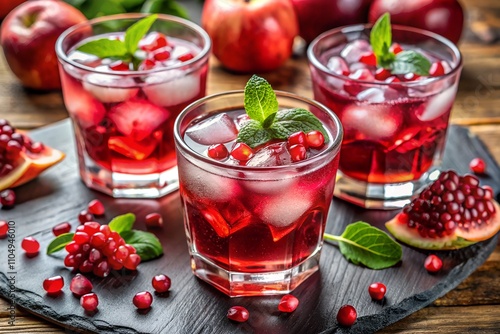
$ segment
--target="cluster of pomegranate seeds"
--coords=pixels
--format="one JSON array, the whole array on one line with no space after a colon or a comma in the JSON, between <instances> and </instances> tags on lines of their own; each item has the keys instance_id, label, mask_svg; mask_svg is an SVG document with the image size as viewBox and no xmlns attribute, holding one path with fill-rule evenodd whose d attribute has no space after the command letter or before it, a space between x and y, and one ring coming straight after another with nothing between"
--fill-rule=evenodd
<instances>
[{"instance_id":1,"label":"cluster of pomegranate seeds","mask_svg":"<svg viewBox=\"0 0 500 334\"><path fill-rule=\"evenodd\" d=\"M52 231L53 233L56 237L62 234L69 233L71 229L71 224L70 226L69 222L63 222L53 227Z\"/></svg>"},{"instance_id":2,"label":"cluster of pomegranate seeds","mask_svg":"<svg viewBox=\"0 0 500 334\"><path fill-rule=\"evenodd\" d=\"M240 306L233 306L228 310L227 314L227 318L234 321L239 322L244 322L248 320L250 315L248 310L244 307Z\"/></svg>"},{"instance_id":3,"label":"cluster of pomegranate seeds","mask_svg":"<svg viewBox=\"0 0 500 334\"><path fill-rule=\"evenodd\" d=\"M136 308L140 310L144 310L150 308L152 304L153 300L153 298L150 292L146 291L142 292L140 292L136 294L133 298L133 303Z\"/></svg>"},{"instance_id":4,"label":"cluster of pomegranate seeds","mask_svg":"<svg viewBox=\"0 0 500 334\"><path fill-rule=\"evenodd\" d=\"M14 207L16 198L15 193L12 189L6 189L0 192L0 203L3 209L4 208L10 208Z\"/></svg>"},{"instance_id":5,"label":"cluster of pomegranate seeds","mask_svg":"<svg viewBox=\"0 0 500 334\"><path fill-rule=\"evenodd\" d=\"M136 270L141 260L134 247L125 243L125 242L117 232L111 231L107 225L102 225L96 222L87 222L78 227L72 241L66 245L65 249L69 252L64 261L65 266L74 268L83 273L93 272L97 277L104 277L108 276L111 270L119 270L124 267L130 270Z\"/></svg>"},{"instance_id":6,"label":"cluster of pomegranate seeds","mask_svg":"<svg viewBox=\"0 0 500 334\"><path fill-rule=\"evenodd\" d=\"M152 285L156 292L161 293L163 293L168 292L171 286L171 280L168 276L161 274L153 277L152 281Z\"/></svg>"},{"instance_id":7,"label":"cluster of pomegranate seeds","mask_svg":"<svg viewBox=\"0 0 500 334\"><path fill-rule=\"evenodd\" d=\"M7 237L9 226L7 221L0 220L0 239Z\"/></svg>"},{"instance_id":8,"label":"cluster of pomegranate seeds","mask_svg":"<svg viewBox=\"0 0 500 334\"><path fill-rule=\"evenodd\" d=\"M46 292L50 294L54 294L59 293L62 289L64 285L64 280L62 276L54 276L56 277L51 277L44 280L43 285L43 287Z\"/></svg>"},{"instance_id":9,"label":"cluster of pomegranate seeds","mask_svg":"<svg viewBox=\"0 0 500 334\"><path fill-rule=\"evenodd\" d=\"M486 163L480 158L475 158L470 161L469 166L470 169L473 173L478 174L480 175L485 173L486 169Z\"/></svg>"},{"instance_id":10,"label":"cluster of pomegranate seeds","mask_svg":"<svg viewBox=\"0 0 500 334\"><path fill-rule=\"evenodd\" d=\"M103 203L97 199L94 199L88 203L88 213L89 213L95 216L103 216L105 212L105 209Z\"/></svg>"},{"instance_id":11,"label":"cluster of pomegranate seeds","mask_svg":"<svg viewBox=\"0 0 500 334\"><path fill-rule=\"evenodd\" d=\"M375 282L377 283L373 283L369 286L368 290L370 297L374 300L379 301L383 299L386 293L386 287L383 283L379 282Z\"/></svg>"},{"instance_id":12,"label":"cluster of pomegranate seeds","mask_svg":"<svg viewBox=\"0 0 500 334\"><path fill-rule=\"evenodd\" d=\"M426 270L430 273L435 273L441 270L443 263L441 259L437 256L432 254L433 255L430 255L425 259L424 266Z\"/></svg>"},{"instance_id":13,"label":"cluster of pomegranate seeds","mask_svg":"<svg viewBox=\"0 0 500 334\"><path fill-rule=\"evenodd\" d=\"M93 290L93 286L91 282L84 276L80 274L76 274L71 281L70 286L70 291L77 296L82 296L89 293Z\"/></svg>"},{"instance_id":14,"label":"cluster of pomegranate seeds","mask_svg":"<svg viewBox=\"0 0 500 334\"><path fill-rule=\"evenodd\" d=\"M158 213L151 213L147 215L146 214L145 220L146 226L152 228L158 228L163 226L163 217Z\"/></svg>"},{"instance_id":15,"label":"cluster of pomegranate seeds","mask_svg":"<svg viewBox=\"0 0 500 334\"><path fill-rule=\"evenodd\" d=\"M454 171L448 171L442 173L436 181L424 189L416 199L403 208L403 212L399 217L400 221L406 223L409 228L416 228L421 236L430 238L441 237L453 234L457 226L461 229L466 230L479 227L483 224L487 224L489 219L494 215L496 210L492 201L493 194L490 187L484 188L479 185L479 180L473 175L458 176Z\"/></svg>"},{"instance_id":16,"label":"cluster of pomegranate seeds","mask_svg":"<svg viewBox=\"0 0 500 334\"><path fill-rule=\"evenodd\" d=\"M357 313L355 308L353 306L349 305L343 305L339 310L337 314L337 321L341 326L348 327L352 326L356 321L357 317Z\"/></svg>"},{"instance_id":17,"label":"cluster of pomegranate seeds","mask_svg":"<svg viewBox=\"0 0 500 334\"><path fill-rule=\"evenodd\" d=\"M80 300L80 304L86 311L90 312L94 312L97 308L99 303L97 295L94 293L89 293L82 296L81 296Z\"/></svg>"},{"instance_id":18,"label":"cluster of pomegranate seeds","mask_svg":"<svg viewBox=\"0 0 500 334\"><path fill-rule=\"evenodd\" d=\"M282 312L289 313L294 312L297 308L299 304L299 300L294 296L290 294L285 294L281 299L278 305L278 310Z\"/></svg>"},{"instance_id":19,"label":"cluster of pomegranate seeds","mask_svg":"<svg viewBox=\"0 0 500 334\"><path fill-rule=\"evenodd\" d=\"M22 240L21 245L22 249L29 255L34 255L38 253L40 248L40 245L38 241L34 238L30 236L31 237L27 237Z\"/></svg>"}]
</instances>

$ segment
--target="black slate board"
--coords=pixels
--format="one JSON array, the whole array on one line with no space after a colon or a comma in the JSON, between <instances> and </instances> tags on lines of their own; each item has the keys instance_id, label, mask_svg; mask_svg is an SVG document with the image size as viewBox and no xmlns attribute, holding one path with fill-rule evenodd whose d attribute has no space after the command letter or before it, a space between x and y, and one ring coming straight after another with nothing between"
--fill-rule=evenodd
<instances>
[{"instance_id":1,"label":"black slate board","mask_svg":"<svg viewBox=\"0 0 500 334\"><path fill-rule=\"evenodd\" d=\"M78 177L71 123L67 120L33 132L31 136L67 153L65 160L35 180L17 189L18 203L14 210L0 210L0 219L16 221L16 290L14 294L16 303L27 310L74 331L105 333L274 333L372 333L426 306L455 287L487 259L496 246L498 237L460 251L440 253L445 267L438 275L429 275L422 267L427 253L404 246L404 255L401 265L389 269L377 271L353 265L345 260L336 246L324 245L320 263L321 269L292 293L300 299L300 307L293 314L281 314L276 310L280 296L241 298L230 298L191 275L188 251L185 239L178 193L156 200L113 199L85 187ZM63 221L70 221L75 229L77 213L93 198L100 198L107 207L106 217L98 220L103 223L118 214L133 212L139 217L135 228L144 229L143 218L148 212L161 211L166 219L164 229L155 232L162 241L166 253L161 259L141 264L137 273L118 272L105 279L92 278L94 290L100 297L99 311L92 315L86 314L68 288L72 273L62 265L62 258L49 257L42 252L35 258L26 258L19 246L23 237L33 235L40 241L44 250L52 238L51 227ZM484 158L489 166L489 176L483 177L482 182L490 185L498 192L500 185L500 170L481 142L464 128L451 126L443 166L466 174L469 160L477 156ZM397 211L368 211L334 198L327 227L329 233L340 234L348 223L359 220L367 221L379 227ZM171 276L173 284L168 296L156 296L152 308L145 315L136 311L131 301L136 291L151 290L150 279L159 272ZM340 306L347 303L354 305L358 311L358 322L350 329L337 327L335 317ZM63 294L56 297L47 296L42 289L42 279L59 274L65 278L66 284ZM0 243L0 295L7 297L10 293L7 278L7 242L4 238ZM225 317L227 310L231 305L244 305L251 313L250 321L242 324L234 324ZM380 303L371 301L367 292L368 284L383 281L389 287L386 299Z\"/></svg>"}]
</instances>

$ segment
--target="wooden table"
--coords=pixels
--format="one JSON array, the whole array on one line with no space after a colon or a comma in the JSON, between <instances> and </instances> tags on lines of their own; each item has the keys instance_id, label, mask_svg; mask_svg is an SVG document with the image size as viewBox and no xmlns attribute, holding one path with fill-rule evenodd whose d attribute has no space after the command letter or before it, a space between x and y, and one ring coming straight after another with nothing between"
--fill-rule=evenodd
<instances>
[{"instance_id":1,"label":"wooden table","mask_svg":"<svg viewBox=\"0 0 500 334\"><path fill-rule=\"evenodd\" d=\"M464 67L457 97L452 114L451 123L466 126L481 138L497 161L500 161L500 1L495 0L461 0L468 13L467 29L460 45L464 58ZM500 326L500 244L486 262L474 273L455 289L433 303L433 305L421 310L381 331L380 333L498 333ZM14 126L24 129L32 129L64 119L68 117L60 92L37 93L24 90L9 70L2 56L0 60L0 118L7 118ZM288 61L285 66L270 74L264 75L276 89L291 91L312 98L311 84L306 58L301 54ZM221 69L217 61L212 58L208 86L208 94L227 90L243 88L249 76L230 74ZM68 333L68 331L30 314L23 310L17 309L15 333ZM8 325L7 301L0 299L0 333L12 333L13 327Z\"/></svg>"}]
</instances>

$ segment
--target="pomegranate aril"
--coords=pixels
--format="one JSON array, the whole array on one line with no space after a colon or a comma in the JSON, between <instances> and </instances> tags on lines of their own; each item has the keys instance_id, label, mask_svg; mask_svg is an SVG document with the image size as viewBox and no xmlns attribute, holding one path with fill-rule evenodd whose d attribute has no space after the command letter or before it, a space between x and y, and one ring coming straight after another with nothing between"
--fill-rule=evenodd
<instances>
[{"instance_id":1,"label":"pomegranate aril","mask_svg":"<svg viewBox=\"0 0 500 334\"><path fill-rule=\"evenodd\" d=\"M157 32L151 32L144 38L139 42L139 47L143 50L149 52L162 48L168 45L167 39L165 35L161 33Z\"/></svg>"},{"instance_id":2,"label":"pomegranate aril","mask_svg":"<svg viewBox=\"0 0 500 334\"><path fill-rule=\"evenodd\" d=\"M9 226L8 227L8 223L9 222L0 220L0 239L3 238L7 237Z\"/></svg>"},{"instance_id":3,"label":"pomegranate aril","mask_svg":"<svg viewBox=\"0 0 500 334\"><path fill-rule=\"evenodd\" d=\"M148 59L146 59L140 64L138 69L141 71L149 70L154 68L156 66L156 62L154 60Z\"/></svg>"},{"instance_id":4,"label":"pomegranate aril","mask_svg":"<svg viewBox=\"0 0 500 334\"><path fill-rule=\"evenodd\" d=\"M378 282L370 284L368 290L369 294L372 299L375 300L379 301L383 299L386 293L386 287L383 283L379 282Z\"/></svg>"},{"instance_id":5,"label":"pomegranate aril","mask_svg":"<svg viewBox=\"0 0 500 334\"><path fill-rule=\"evenodd\" d=\"M43 285L44 290L48 293L51 294L57 293L61 291L64 285L64 280L62 276L56 276L54 277L48 278L44 280Z\"/></svg>"},{"instance_id":6,"label":"pomegranate aril","mask_svg":"<svg viewBox=\"0 0 500 334\"><path fill-rule=\"evenodd\" d=\"M123 264L119 261L118 261L114 255L112 255L108 257L107 260L111 269L116 270L120 270L123 268Z\"/></svg>"},{"instance_id":7,"label":"pomegranate aril","mask_svg":"<svg viewBox=\"0 0 500 334\"><path fill-rule=\"evenodd\" d=\"M79 271L83 273L89 273L93 271L94 265L93 263L88 260L84 260L79 266Z\"/></svg>"},{"instance_id":8,"label":"pomegranate aril","mask_svg":"<svg viewBox=\"0 0 500 334\"><path fill-rule=\"evenodd\" d=\"M140 256L136 254L130 254L123 262L123 266L127 269L132 270L136 270L138 265L140 264L141 260Z\"/></svg>"},{"instance_id":9,"label":"pomegranate aril","mask_svg":"<svg viewBox=\"0 0 500 334\"><path fill-rule=\"evenodd\" d=\"M433 254L431 255L430 255L425 259L424 266L426 270L430 273L435 273L441 270L443 264L441 259L437 256Z\"/></svg>"},{"instance_id":10,"label":"pomegranate aril","mask_svg":"<svg viewBox=\"0 0 500 334\"><path fill-rule=\"evenodd\" d=\"M171 285L171 280L168 276L161 274L153 277L152 281L152 285L156 292L160 293L164 293L168 291L170 289Z\"/></svg>"},{"instance_id":11,"label":"pomegranate aril","mask_svg":"<svg viewBox=\"0 0 500 334\"><path fill-rule=\"evenodd\" d=\"M250 159L253 155L254 153L253 151L247 144L243 143L236 143L231 152L231 156L235 159L239 161L246 161Z\"/></svg>"},{"instance_id":12,"label":"pomegranate aril","mask_svg":"<svg viewBox=\"0 0 500 334\"><path fill-rule=\"evenodd\" d=\"M396 43L394 43L390 46L389 51L395 53L393 54L397 54L403 51L403 49L400 44Z\"/></svg>"},{"instance_id":13,"label":"pomegranate aril","mask_svg":"<svg viewBox=\"0 0 500 334\"><path fill-rule=\"evenodd\" d=\"M88 258L89 261L93 263L97 263L98 261L102 259L102 254L98 249L92 248L90 251Z\"/></svg>"},{"instance_id":14,"label":"pomegranate aril","mask_svg":"<svg viewBox=\"0 0 500 334\"><path fill-rule=\"evenodd\" d=\"M162 227L163 225L163 219L160 213L151 213L147 215L146 214L145 221L147 227L155 228Z\"/></svg>"},{"instance_id":15,"label":"pomegranate aril","mask_svg":"<svg viewBox=\"0 0 500 334\"><path fill-rule=\"evenodd\" d=\"M469 167L472 172L476 174L484 174L486 170L486 163L480 158L475 158L471 160L469 164Z\"/></svg>"},{"instance_id":16,"label":"pomegranate aril","mask_svg":"<svg viewBox=\"0 0 500 334\"><path fill-rule=\"evenodd\" d=\"M44 145L40 142L36 142L32 144L31 144L28 148L29 151L36 154L42 152L44 148Z\"/></svg>"},{"instance_id":17,"label":"pomegranate aril","mask_svg":"<svg viewBox=\"0 0 500 334\"><path fill-rule=\"evenodd\" d=\"M100 226L101 226L99 223L91 221L84 223L84 231L89 234L89 236L94 234L98 232L100 230Z\"/></svg>"},{"instance_id":18,"label":"pomegranate aril","mask_svg":"<svg viewBox=\"0 0 500 334\"><path fill-rule=\"evenodd\" d=\"M105 211L105 209L103 203L97 199L93 199L95 200L90 201L88 205L88 212L96 216L100 216L104 215Z\"/></svg>"},{"instance_id":19,"label":"pomegranate aril","mask_svg":"<svg viewBox=\"0 0 500 334\"><path fill-rule=\"evenodd\" d=\"M292 145L288 150L290 154L291 160L294 162L305 160L307 156L307 152L306 148L302 145L300 144L296 144L298 145Z\"/></svg>"},{"instance_id":20,"label":"pomegranate aril","mask_svg":"<svg viewBox=\"0 0 500 334\"><path fill-rule=\"evenodd\" d=\"M410 82L418 80L420 77L420 76L414 73L407 73L401 76L401 77L403 81Z\"/></svg>"},{"instance_id":21,"label":"pomegranate aril","mask_svg":"<svg viewBox=\"0 0 500 334\"><path fill-rule=\"evenodd\" d=\"M111 231L108 225L101 225L99 229L99 232L103 234L107 240L108 237L109 238Z\"/></svg>"},{"instance_id":22,"label":"pomegranate aril","mask_svg":"<svg viewBox=\"0 0 500 334\"><path fill-rule=\"evenodd\" d=\"M319 131L315 130L314 130L307 133L306 138L308 146L314 148L319 148L323 146L325 141L324 135Z\"/></svg>"},{"instance_id":23,"label":"pomegranate aril","mask_svg":"<svg viewBox=\"0 0 500 334\"><path fill-rule=\"evenodd\" d=\"M97 295L94 293L89 293L82 296L81 295L80 301L80 305L87 311L92 312L96 310L98 306L99 303Z\"/></svg>"},{"instance_id":24,"label":"pomegranate aril","mask_svg":"<svg viewBox=\"0 0 500 334\"><path fill-rule=\"evenodd\" d=\"M93 287L92 283L84 276L80 274L76 274L72 279L70 285L70 291L75 294L75 295L80 296L90 293L92 291Z\"/></svg>"},{"instance_id":25,"label":"pomegranate aril","mask_svg":"<svg viewBox=\"0 0 500 334\"><path fill-rule=\"evenodd\" d=\"M241 306L233 306L228 310L227 314L227 318L234 321L239 322L244 322L248 320L250 315L248 310L245 308Z\"/></svg>"},{"instance_id":26,"label":"pomegranate aril","mask_svg":"<svg viewBox=\"0 0 500 334\"><path fill-rule=\"evenodd\" d=\"M86 210L83 210L79 213L78 218L79 222L82 224L92 221L94 218L92 214Z\"/></svg>"},{"instance_id":27,"label":"pomegranate aril","mask_svg":"<svg viewBox=\"0 0 500 334\"><path fill-rule=\"evenodd\" d=\"M377 64L377 60L376 55L372 52L366 52L361 55L359 61L367 65L374 66L378 65Z\"/></svg>"},{"instance_id":28,"label":"pomegranate aril","mask_svg":"<svg viewBox=\"0 0 500 334\"><path fill-rule=\"evenodd\" d=\"M125 244L125 247L129 250L129 254L135 254L137 252L135 248L131 245L127 244Z\"/></svg>"},{"instance_id":29,"label":"pomegranate aril","mask_svg":"<svg viewBox=\"0 0 500 334\"><path fill-rule=\"evenodd\" d=\"M40 246L39 242L34 238L30 236L31 237L27 237L22 240L21 245L22 249L28 254L35 254L39 252Z\"/></svg>"},{"instance_id":30,"label":"pomegranate aril","mask_svg":"<svg viewBox=\"0 0 500 334\"><path fill-rule=\"evenodd\" d=\"M278 310L282 312L290 313L296 310L299 304L299 300L294 296L290 294L285 294L281 299L278 305Z\"/></svg>"},{"instance_id":31,"label":"pomegranate aril","mask_svg":"<svg viewBox=\"0 0 500 334\"><path fill-rule=\"evenodd\" d=\"M287 143L289 147L293 146L294 145L303 145L306 149L307 147L307 139L306 135L303 131L299 131L290 135L287 140Z\"/></svg>"},{"instance_id":32,"label":"pomegranate aril","mask_svg":"<svg viewBox=\"0 0 500 334\"><path fill-rule=\"evenodd\" d=\"M352 326L356 321L357 317L357 313L354 307L350 305L343 305L339 310L337 314L337 321L341 326L348 327Z\"/></svg>"},{"instance_id":33,"label":"pomegranate aril","mask_svg":"<svg viewBox=\"0 0 500 334\"><path fill-rule=\"evenodd\" d=\"M122 261L122 262L129 256L129 252L127 248L126 247L122 245L123 246L119 246L114 255L118 261Z\"/></svg>"},{"instance_id":34,"label":"pomegranate aril","mask_svg":"<svg viewBox=\"0 0 500 334\"><path fill-rule=\"evenodd\" d=\"M169 59L171 54L170 52L171 51L166 48L162 48L155 51L153 54L154 59L158 61L164 61Z\"/></svg>"},{"instance_id":35,"label":"pomegranate aril","mask_svg":"<svg viewBox=\"0 0 500 334\"><path fill-rule=\"evenodd\" d=\"M73 240L74 241L69 242L65 247L66 251L70 254L75 254L80 251L80 247L82 247L77 242Z\"/></svg>"},{"instance_id":36,"label":"pomegranate aril","mask_svg":"<svg viewBox=\"0 0 500 334\"><path fill-rule=\"evenodd\" d=\"M93 247L100 248L105 244L107 239L106 238L104 234L100 232L97 232L91 236L90 239L90 243Z\"/></svg>"},{"instance_id":37,"label":"pomegranate aril","mask_svg":"<svg viewBox=\"0 0 500 334\"><path fill-rule=\"evenodd\" d=\"M88 233L84 232L76 232L73 237L73 240L76 244L81 245L82 245L89 242L90 237L89 237Z\"/></svg>"},{"instance_id":38,"label":"pomegranate aril","mask_svg":"<svg viewBox=\"0 0 500 334\"><path fill-rule=\"evenodd\" d=\"M194 58L194 55L190 53L186 53L186 54L181 55L177 58L182 62L184 62L190 60Z\"/></svg>"},{"instance_id":39,"label":"pomegranate aril","mask_svg":"<svg viewBox=\"0 0 500 334\"><path fill-rule=\"evenodd\" d=\"M130 71L129 64L123 61L119 60L114 62L113 61L110 65L109 63L109 68L114 71Z\"/></svg>"},{"instance_id":40,"label":"pomegranate aril","mask_svg":"<svg viewBox=\"0 0 500 334\"><path fill-rule=\"evenodd\" d=\"M219 160L226 159L229 155L229 153L225 145L221 144L215 144L208 147L208 151L207 152L209 157L213 159Z\"/></svg>"},{"instance_id":41,"label":"pomegranate aril","mask_svg":"<svg viewBox=\"0 0 500 334\"><path fill-rule=\"evenodd\" d=\"M107 261L105 260L103 260L96 265L94 264L93 268L93 272L96 276L104 278L108 276L110 272L111 269Z\"/></svg>"},{"instance_id":42,"label":"pomegranate aril","mask_svg":"<svg viewBox=\"0 0 500 334\"><path fill-rule=\"evenodd\" d=\"M71 268L75 267L75 261L74 257L76 257L72 254L67 254L64 260L64 265Z\"/></svg>"},{"instance_id":43,"label":"pomegranate aril","mask_svg":"<svg viewBox=\"0 0 500 334\"><path fill-rule=\"evenodd\" d=\"M117 248L117 244L112 238L108 238L108 239L105 245L103 246L102 251L104 255L109 256L113 255L115 252Z\"/></svg>"},{"instance_id":44,"label":"pomegranate aril","mask_svg":"<svg viewBox=\"0 0 500 334\"><path fill-rule=\"evenodd\" d=\"M133 303L138 309L142 310L150 308L153 301L153 298L150 292L146 291L142 292L140 292L133 296Z\"/></svg>"},{"instance_id":45,"label":"pomegranate aril","mask_svg":"<svg viewBox=\"0 0 500 334\"><path fill-rule=\"evenodd\" d=\"M71 229L71 225L67 222L63 222L63 223L57 225L53 227L52 231L55 236L58 236L62 234L69 233Z\"/></svg>"},{"instance_id":46,"label":"pomegranate aril","mask_svg":"<svg viewBox=\"0 0 500 334\"><path fill-rule=\"evenodd\" d=\"M0 204L5 208L11 208L14 206L16 197L14 191L11 189L6 189L0 192Z\"/></svg>"},{"instance_id":47,"label":"pomegranate aril","mask_svg":"<svg viewBox=\"0 0 500 334\"><path fill-rule=\"evenodd\" d=\"M375 79L379 80L380 81L384 81L390 77L391 75L391 71L387 69L383 68L378 68L375 73Z\"/></svg>"},{"instance_id":48,"label":"pomegranate aril","mask_svg":"<svg viewBox=\"0 0 500 334\"><path fill-rule=\"evenodd\" d=\"M441 62L439 60L438 62L434 62L431 66L429 70L429 75L434 77L441 76L445 74L445 70Z\"/></svg>"}]
</instances>

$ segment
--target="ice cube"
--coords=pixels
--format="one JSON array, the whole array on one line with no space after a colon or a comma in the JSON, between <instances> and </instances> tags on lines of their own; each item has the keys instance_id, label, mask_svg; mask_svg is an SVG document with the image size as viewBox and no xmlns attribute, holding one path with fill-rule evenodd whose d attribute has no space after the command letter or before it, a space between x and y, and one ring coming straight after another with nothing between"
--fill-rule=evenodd
<instances>
[{"instance_id":1,"label":"ice cube","mask_svg":"<svg viewBox=\"0 0 500 334\"><path fill-rule=\"evenodd\" d=\"M139 90L135 85L135 81L131 78L125 78L120 76L94 73L85 76L83 79L83 87L101 102L106 103L117 103L122 102L136 95Z\"/></svg>"},{"instance_id":2,"label":"ice cube","mask_svg":"<svg viewBox=\"0 0 500 334\"><path fill-rule=\"evenodd\" d=\"M349 71L351 72L355 72L359 70L369 70L370 68L370 66L364 63L360 62L356 62L349 65Z\"/></svg>"},{"instance_id":3,"label":"ice cube","mask_svg":"<svg viewBox=\"0 0 500 334\"><path fill-rule=\"evenodd\" d=\"M276 166L287 165L291 163L291 157L289 152L287 148L287 142L280 142L268 145L267 145L260 149L254 154L252 158L247 161L246 165L254 167L267 167Z\"/></svg>"},{"instance_id":4,"label":"ice cube","mask_svg":"<svg viewBox=\"0 0 500 334\"><path fill-rule=\"evenodd\" d=\"M194 141L200 144L207 145L229 142L237 138L238 131L232 119L226 113L220 113L220 114L200 122L192 126L186 130L186 135L190 137Z\"/></svg>"},{"instance_id":5,"label":"ice cube","mask_svg":"<svg viewBox=\"0 0 500 334\"><path fill-rule=\"evenodd\" d=\"M392 113L391 105L369 104L358 105L354 104L345 108L341 116L341 120L346 132L356 132L356 139L361 140L367 139L372 140L377 140L389 138L394 136L402 122L402 118L398 110L393 107L394 111Z\"/></svg>"},{"instance_id":6,"label":"ice cube","mask_svg":"<svg viewBox=\"0 0 500 334\"><path fill-rule=\"evenodd\" d=\"M165 109L155 105L146 100L133 99L117 105L112 108L108 114L109 118L113 121L117 128L123 135L128 136L137 141L142 141L148 136L169 117L169 112Z\"/></svg>"},{"instance_id":7,"label":"ice cube","mask_svg":"<svg viewBox=\"0 0 500 334\"><path fill-rule=\"evenodd\" d=\"M245 113L246 114L239 115L236 119L235 123L238 130L241 129L241 128L244 124L250 120L250 117Z\"/></svg>"},{"instance_id":8,"label":"ice cube","mask_svg":"<svg viewBox=\"0 0 500 334\"><path fill-rule=\"evenodd\" d=\"M215 208L209 207L205 207L200 210L201 213L205 219L212 227L218 236L222 238L229 236L230 232L230 227L229 225L222 216Z\"/></svg>"},{"instance_id":9,"label":"ice cube","mask_svg":"<svg viewBox=\"0 0 500 334\"><path fill-rule=\"evenodd\" d=\"M181 70L169 70L167 71L158 73L151 75L146 78L146 85L142 88L147 97L154 103L158 105L167 107L185 103L194 98L200 93L200 74L186 74L186 72Z\"/></svg>"},{"instance_id":10,"label":"ice cube","mask_svg":"<svg viewBox=\"0 0 500 334\"><path fill-rule=\"evenodd\" d=\"M358 62L362 54L366 52L371 51L371 47L368 41L363 39L359 39L354 41L347 44L341 52L340 55L348 64L355 62Z\"/></svg>"},{"instance_id":11,"label":"ice cube","mask_svg":"<svg viewBox=\"0 0 500 334\"><path fill-rule=\"evenodd\" d=\"M272 197L261 203L261 205L256 210L259 217L264 223L270 224L276 227L284 227L294 223L303 215L308 211L312 204L312 194L309 194L303 191L297 192L288 191Z\"/></svg>"},{"instance_id":12,"label":"ice cube","mask_svg":"<svg viewBox=\"0 0 500 334\"><path fill-rule=\"evenodd\" d=\"M455 98L457 88L456 85L453 85L448 88L440 93L430 97L428 101L424 104L416 111L416 115L418 119L425 122L433 120L443 115L448 112L451 108Z\"/></svg>"},{"instance_id":13,"label":"ice cube","mask_svg":"<svg viewBox=\"0 0 500 334\"><path fill-rule=\"evenodd\" d=\"M372 103L381 103L385 101L385 94L383 89L375 88L369 88L363 91L362 91L358 94L356 98L361 101Z\"/></svg>"},{"instance_id":14,"label":"ice cube","mask_svg":"<svg viewBox=\"0 0 500 334\"><path fill-rule=\"evenodd\" d=\"M365 69L359 69L349 75L349 78L354 79L354 80L347 80L344 85L344 90L353 96L356 96L368 86L363 83L356 82L355 80L365 81L370 82L375 81L373 74L369 70Z\"/></svg>"},{"instance_id":15,"label":"ice cube","mask_svg":"<svg viewBox=\"0 0 500 334\"><path fill-rule=\"evenodd\" d=\"M149 157L156 148L156 140L148 138L140 142L137 142L132 139L128 137L118 136L111 136L108 141L108 147L112 150L127 157L131 158L138 161L143 160Z\"/></svg>"},{"instance_id":16,"label":"ice cube","mask_svg":"<svg viewBox=\"0 0 500 334\"><path fill-rule=\"evenodd\" d=\"M329 58L327 65L328 69L329 69L335 73L341 75L348 75L350 72L349 68L346 62L343 58L336 56Z\"/></svg>"}]
</instances>

